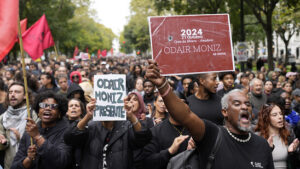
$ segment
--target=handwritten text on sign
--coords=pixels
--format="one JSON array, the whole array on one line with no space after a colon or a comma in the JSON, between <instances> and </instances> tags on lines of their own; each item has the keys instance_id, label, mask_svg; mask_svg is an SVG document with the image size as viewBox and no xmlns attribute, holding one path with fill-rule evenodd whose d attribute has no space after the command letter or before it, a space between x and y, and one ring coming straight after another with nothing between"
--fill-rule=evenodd
<instances>
[{"instance_id":1,"label":"handwritten text on sign","mask_svg":"<svg viewBox=\"0 0 300 169\"><path fill-rule=\"evenodd\" d=\"M126 94L126 84L125 75L113 75L109 74L111 75L98 75L94 76L94 92L96 100L96 107L94 112L93 119L95 121L113 121L126 120L126 113L123 108L124 105L123 100Z\"/></svg>"}]
</instances>

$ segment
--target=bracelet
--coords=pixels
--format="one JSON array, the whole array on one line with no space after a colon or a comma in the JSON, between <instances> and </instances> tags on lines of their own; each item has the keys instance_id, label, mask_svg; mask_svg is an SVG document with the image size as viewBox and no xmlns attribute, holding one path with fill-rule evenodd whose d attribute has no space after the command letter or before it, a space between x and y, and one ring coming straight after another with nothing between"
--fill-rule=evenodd
<instances>
[{"instance_id":1,"label":"bracelet","mask_svg":"<svg viewBox=\"0 0 300 169\"><path fill-rule=\"evenodd\" d=\"M136 122L135 122L131 125L136 126L134 125L138 124L139 121L136 117Z\"/></svg>"},{"instance_id":2,"label":"bracelet","mask_svg":"<svg viewBox=\"0 0 300 169\"><path fill-rule=\"evenodd\" d=\"M164 86L165 88L165 86L167 83L167 79L165 79L165 81L161 86L157 87L158 90L162 89Z\"/></svg>"},{"instance_id":3,"label":"bracelet","mask_svg":"<svg viewBox=\"0 0 300 169\"><path fill-rule=\"evenodd\" d=\"M42 135L39 136L39 137L35 139L36 141L36 142L42 138Z\"/></svg>"},{"instance_id":4,"label":"bracelet","mask_svg":"<svg viewBox=\"0 0 300 169\"><path fill-rule=\"evenodd\" d=\"M168 87L167 91L166 91L162 94L161 95L162 98L169 94L169 93L171 89L171 88L168 84Z\"/></svg>"}]
</instances>

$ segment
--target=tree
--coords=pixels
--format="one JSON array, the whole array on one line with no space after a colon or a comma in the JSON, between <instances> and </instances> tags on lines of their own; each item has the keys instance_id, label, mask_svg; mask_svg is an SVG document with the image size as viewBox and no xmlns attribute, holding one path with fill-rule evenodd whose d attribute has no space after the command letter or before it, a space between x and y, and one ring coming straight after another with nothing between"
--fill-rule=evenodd
<instances>
[{"instance_id":1,"label":"tree","mask_svg":"<svg viewBox=\"0 0 300 169\"><path fill-rule=\"evenodd\" d=\"M147 17L157 15L156 11L152 10L154 9L153 3L152 1L142 0L132 0L130 6L132 13L130 17L129 22L126 26L125 24L124 30L121 34L121 37L125 39L120 39L120 42L121 50L130 53L135 50L136 51L140 51L142 54L144 56L149 48L150 48L150 39L148 23ZM125 44L121 44L124 42L125 40Z\"/></svg>"},{"instance_id":2,"label":"tree","mask_svg":"<svg viewBox=\"0 0 300 169\"><path fill-rule=\"evenodd\" d=\"M294 12L297 10L297 6L290 6L287 2L282 0L281 2L280 0L280 4L274 13L275 15L274 29L276 32L280 37L284 43L285 45L285 62L284 60L285 66L288 62L288 57L290 54L288 51L288 47L290 40L294 34L300 30L299 18L297 18L297 12Z\"/></svg>"}]
</instances>

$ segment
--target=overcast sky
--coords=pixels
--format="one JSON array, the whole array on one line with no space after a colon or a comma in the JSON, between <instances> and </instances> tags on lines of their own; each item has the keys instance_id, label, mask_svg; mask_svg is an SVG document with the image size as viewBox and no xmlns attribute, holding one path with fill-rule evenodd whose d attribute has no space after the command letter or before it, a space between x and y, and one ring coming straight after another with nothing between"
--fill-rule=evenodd
<instances>
[{"instance_id":1,"label":"overcast sky","mask_svg":"<svg viewBox=\"0 0 300 169\"><path fill-rule=\"evenodd\" d=\"M119 36L121 31L123 31L123 28L126 23L127 25L127 18L130 14L129 8L130 4L130 0L94 0L94 2L92 6L93 9L96 9L98 17L96 20L107 27L112 29L112 30L115 34Z\"/></svg>"}]
</instances>

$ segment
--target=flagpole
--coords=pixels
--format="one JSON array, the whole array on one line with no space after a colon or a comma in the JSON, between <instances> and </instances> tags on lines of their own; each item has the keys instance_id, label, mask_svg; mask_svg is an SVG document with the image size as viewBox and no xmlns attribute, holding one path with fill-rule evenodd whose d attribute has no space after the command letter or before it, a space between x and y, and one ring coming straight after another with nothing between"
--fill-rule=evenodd
<instances>
[{"instance_id":1,"label":"flagpole","mask_svg":"<svg viewBox=\"0 0 300 169\"><path fill-rule=\"evenodd\" d=\"M56 55L56 61L58 58L58 54L55 43L54 46L54 47Z\"/></svg>"},{"instance_id":2,"label":"flagpole","mask_svg":"<svg viewBox=\"0 0 300 169\"><path fill-rule=\"evenodd\" d=\"M25 91L26 101L27 113L27 117L30 118L31 118L29 104L28 87L27 83L27 79L25 67L25 63L23 47L22 35L21 31L20 20L20 16L18 16L18 33L20 48L21 55L22 67L24 83ZM33 142L32 137L30 137L31 145L33 145Z\"/></svg>"}]
</instances>

